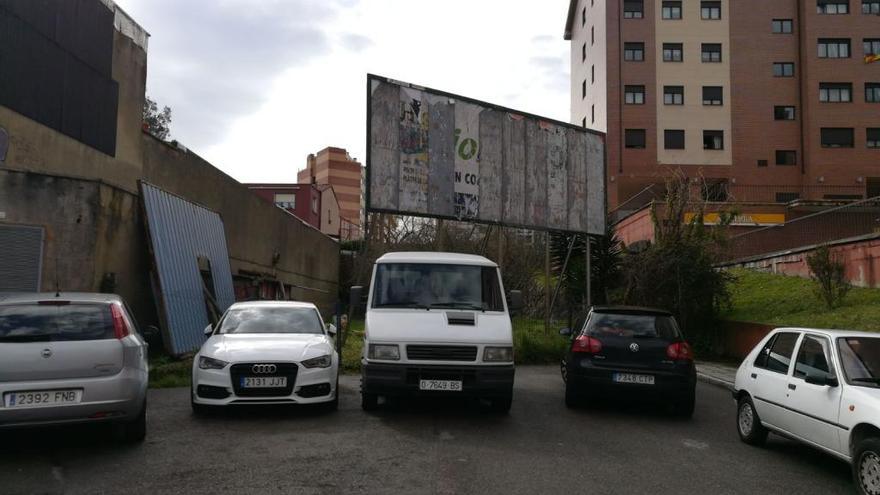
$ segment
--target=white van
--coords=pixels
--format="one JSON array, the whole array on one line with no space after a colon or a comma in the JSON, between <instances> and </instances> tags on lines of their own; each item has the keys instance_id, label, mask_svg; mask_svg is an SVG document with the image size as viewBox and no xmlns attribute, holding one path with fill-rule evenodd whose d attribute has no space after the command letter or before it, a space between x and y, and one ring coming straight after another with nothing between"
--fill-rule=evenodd
<instances>
[{"instance_id":1,"label":"white van","mask_svg":"<svg viewBox=\"0 0 880 495\"><path fill-rule=\"evenodd\" d=\"M510 410L514 377L514 351L509 306L516 310L522 303L519 291L510 291L510 306L506 300L498 265L482 256L435 252L401 252L387 254L378 259L374 267L367 303L362 364L362 406L365 411L377 408L379 397L429 395L467 396L488 400L495 411L504 412ZM361 299L362 287L352 287L352 305L357 306Z\"/></svg>"}]
</instances>

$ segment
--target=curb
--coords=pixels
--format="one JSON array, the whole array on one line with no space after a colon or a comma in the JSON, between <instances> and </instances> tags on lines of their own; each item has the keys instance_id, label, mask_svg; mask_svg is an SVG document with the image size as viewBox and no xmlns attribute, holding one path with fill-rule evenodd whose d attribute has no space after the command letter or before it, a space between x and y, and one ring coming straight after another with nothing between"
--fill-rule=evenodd
<instances>
[{"instance_id":1,"label":"curb","mask_svg":"<svg viewBox=\"0 0 880 495\"><path fill-rule=\"evenodd\" d=\"M734 384L725 380L709 375L697 371L697 379L704 382L723 388L729 391L734 391Z\"/></svg>"}]
</instances>

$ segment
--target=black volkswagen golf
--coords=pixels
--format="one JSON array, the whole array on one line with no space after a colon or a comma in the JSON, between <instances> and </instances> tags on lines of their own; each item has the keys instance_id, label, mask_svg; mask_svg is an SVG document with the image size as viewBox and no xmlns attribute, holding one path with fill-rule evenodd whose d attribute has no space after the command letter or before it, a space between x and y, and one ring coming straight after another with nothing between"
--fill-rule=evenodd
<instances>
[{"instance_id":1,"label":"black volkswagen golf","mask_svg":"<svg viewBox=\"0 0 880 495\"><path fill-rule=\"evenodd\" d=\"M571 344L562 361L562 373L566 388L565 401L567 406L573 407L592 397L613 396L630 399L660 401L672 404L678 414L685 417L693 416L695 398L696 374L691 348L684 339L673 315L667 311L645 308L618 306L616 307L592 307L583 324L573 329L563 328L559 334L571 338Z\"/></svg>"}]
</instances>

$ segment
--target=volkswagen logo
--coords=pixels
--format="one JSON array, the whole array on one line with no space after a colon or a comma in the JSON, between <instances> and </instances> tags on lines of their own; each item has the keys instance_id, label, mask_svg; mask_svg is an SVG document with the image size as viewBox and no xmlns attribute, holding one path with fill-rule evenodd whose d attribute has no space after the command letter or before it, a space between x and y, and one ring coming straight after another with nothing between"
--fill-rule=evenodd
<instances>
[{"instance_id":1,"label":"volkswagen logo","mask_svg":"<svg viewBox=\"0 0 880 495\"><path fill-rule=\"evenodd\" d=\"M640 350L640 346L636 343L631 343L633 344L630 344L629 348L633 353L637 352Z\"/></svg>"},{"instance_id":2,"label":"volkswagen logo","mask_svg":"<svg viewBox=\"0 0 880 495\"><path fill-rule=\"evenodd\" d=\"M277 366L274 364L256 364L252 366L252 372L260 374L274 374L277 370Z\"/></svg>"},{"instance_id":3,"label":"volkswagen logo","mask_svg":"<svg viewBox=\"0 0 880 495\"><path fill-rule=\"evenodd\" d=\"M51 349L45 348L47 349L42 350L41 354L43 358L48 358L52 356L52 352Z\"/></svg>"}]
</instances>

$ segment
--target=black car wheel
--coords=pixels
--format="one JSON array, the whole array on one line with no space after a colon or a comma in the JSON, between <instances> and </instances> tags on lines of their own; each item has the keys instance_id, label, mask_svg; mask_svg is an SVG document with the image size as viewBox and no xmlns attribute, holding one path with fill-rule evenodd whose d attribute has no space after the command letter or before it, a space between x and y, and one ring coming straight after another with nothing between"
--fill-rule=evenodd
<instances>
[{"instance_id":1,"label":"black car wheel","mask_svg":"<svg viewBox=\"0 0 880 495\"><path fill-rule=\"evenodd\" d=\"M683 418L692 418L695 408L695 391L691 391L682 398L677 401L674 405L675 414Z\"/></svg>"},{"instance_id":2,"label":"black car wheel","mask_svg":"<svg viewBox=\"0 0 880 495\"><path fill-rule=\"evenodd\" d=\"M854 482L858 493L864 495L880 495L880 438L873 437L862 441L856 446L852 464Z\"/></svg>"},{"instance_id":3,"label":"black car wheel","mask_svg":"<svg viewBox=\"0 0 880 495\"><path fill-rule=\"evenodd\" d=\"M744 396L738 400L737 425L737 430L742 441L751 445L763 445L766 441L769 432L763 426L752 401L749 396Z\"/></svg>"},{"instance_id":4,"label":"black car wheel","mask_svg":"<svg viewBox=\"0 0 880 495\"><path fill-rule=\"evenodd\" d=\"M566 383L565 388L565 403L566 407L571 408L575 408L582 405L583 400L578 389L571 383Z\"/></svg>"}]
</instances>

